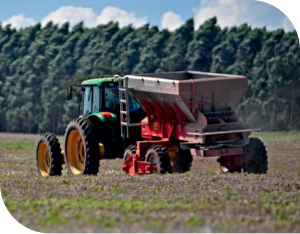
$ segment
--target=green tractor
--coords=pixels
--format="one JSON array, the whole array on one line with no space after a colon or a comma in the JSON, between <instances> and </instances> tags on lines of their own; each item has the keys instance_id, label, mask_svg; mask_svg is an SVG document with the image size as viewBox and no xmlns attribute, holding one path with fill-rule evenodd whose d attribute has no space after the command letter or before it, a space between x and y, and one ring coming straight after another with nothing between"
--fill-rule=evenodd
<instances>
[{"instance_id":1,"label":"green tractor","mask_svg":"<svg viewBox=\"0 0 300 234\"><path fill-rule=\"evenodd\" d=\"M141 139L141 128L130 128L130 138L122 137L120 131L124 137L123 129L121 130L120 122L125 121L119 118L125 118L124 115L120 115L120 100L119 79L116 75L114 78L94 79L84 81L81 85L74 85L69 87L67 91L67 100L71 100L73 95L73 87L81 87L81 91L79 105L79 117L72 120L67 127L65 134L64 151L62 151L57 137L51 133L47 133L40 135L37 143L36 156L38 171L42 176L50 176L61 175L62 171L62 165L66 163L68 173L72 175L96 175L99 169L100 159L113 159L118 157L122 157L124 150L129 146L135 144L135 142ZM140 122L146 115L139 105L131 96L127 94L127 98L131 121L136 122ZM134 153L133 145L130 152ZM121 107L124 112L126 112L125 108ZM125 160L126 158L126 150L125 152Z\"/></svg>"}]
</instances>

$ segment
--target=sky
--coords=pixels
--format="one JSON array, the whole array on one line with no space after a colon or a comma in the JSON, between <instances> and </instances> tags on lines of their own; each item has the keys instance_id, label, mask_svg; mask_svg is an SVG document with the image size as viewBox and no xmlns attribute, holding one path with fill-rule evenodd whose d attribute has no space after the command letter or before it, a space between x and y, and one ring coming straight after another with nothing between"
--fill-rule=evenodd
<instances>
[{"instance_id":1,"label":"sky","mask_svg":"<svg viewBox=\"0 0 300 234\"><path fill-rule=\"evenodd\" d=\"M275 30L282 27L286 32L294 30L294 26L290 21L288 17L275 7L263 2L251 0L53 0L49 1L33 0L0 0L0 21L4 26L9 24L18 29L33 25L40 21L43 27L47 22L52 21L61 25L69 20L71 27L83 20L86 27L94 27L100 24L105 24L111 21L118 21L121 28L131 23L136 28L148 23L152 26L156 25L161 29L166 28L173 31L179 27L188 19L195 18L195 30L206 20L215 16L218 18L218 23L222 28L227 26L240 25L246 22L253 27L262 27L266 26L268 30Z\"/></svg>"}]
</instances>

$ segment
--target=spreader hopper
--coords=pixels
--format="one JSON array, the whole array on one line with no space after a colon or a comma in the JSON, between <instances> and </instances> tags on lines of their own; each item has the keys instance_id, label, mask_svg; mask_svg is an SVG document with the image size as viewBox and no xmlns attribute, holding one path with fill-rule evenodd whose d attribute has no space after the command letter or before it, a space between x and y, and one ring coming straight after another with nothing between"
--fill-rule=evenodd
<instances>
[{"instance_id":1,"label":"spreader hopper","mask_svg":"<svg viewBox=\"0 0 300 234\"><path fill-rule=\"evenodd\" d=\"M190 151L191 155L206 157L218 157L221 166L230 170L241 170L244 166L246 162L245 151L250 142L248 138L252 131L257 131L261 129L246 128L239 120L239 118L235 112L243 97L247 91L247 79L245 76L198 72L192 71L184 71L182 72L174 72L147 74L127 75L121 79L126 83L128 92L139 104L145 112L147 117L140 124L142 129L141 134L146 141L137 142L137 154L144 155L146 150L150 146L155 144L164 146L169 151L169 156L172 155L172 148L180 147L176 154L178 155L180 150L186 151ZM130 124L125 123L123 124L129 126Z\"/></svg>"}]
</instances>

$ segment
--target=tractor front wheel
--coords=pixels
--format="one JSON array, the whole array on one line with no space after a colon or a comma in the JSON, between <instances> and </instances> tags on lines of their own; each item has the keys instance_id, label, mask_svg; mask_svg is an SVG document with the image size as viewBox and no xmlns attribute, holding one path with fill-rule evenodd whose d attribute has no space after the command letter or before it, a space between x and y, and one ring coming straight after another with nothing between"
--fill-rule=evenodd
<instances>
[{"instance_id":1,"label":"tractor front wheel","mask_svg":"<svg viewBox=\"0 0 300 234\"><path fill-rule=\"evenodd\" d=\"M65 135L65 160L67 165L67 169L70 175L97 175L99 168L100 155L100 151L98 143L96 139L98 139L96 130L92 122L87 119L82 118L80 119L75 119L70 122L67 128Z\"/></svg>"},{"instance_id":2,"label":"tractor front wheel","mask_svg":"<svg viewBox=\"0 0 300 234\"><path fill-rule=\"evenodd\" d=\"M36 153L36 159L38 171L41 175L45 177L50 176L60 176L62 171L62 158L60 145L57 138L54 134L50 133L46 133L40 135L37 142Z\"/></svg>"},{"instance_id":3,"label":"tractor front wheel","mask_svg":"<svg viewBox=\"0 0 300 234\"><path fill-rule=\"evenodd\" d=\"M170 158L168 154L168 152L166 148L160 145L154 145L150 147L150 149L146 152L146 156L145 157L147 162L149 162L157 166L157 168L156 172L159 174L164 174L167 172L171 173L171 169Z\"/></svg>"}]
</instances>

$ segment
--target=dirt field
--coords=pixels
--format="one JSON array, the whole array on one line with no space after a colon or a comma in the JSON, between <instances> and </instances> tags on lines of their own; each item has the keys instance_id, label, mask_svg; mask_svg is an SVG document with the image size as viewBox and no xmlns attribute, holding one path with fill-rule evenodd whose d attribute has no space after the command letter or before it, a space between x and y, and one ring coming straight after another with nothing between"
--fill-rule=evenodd
<instances>
[{"instance_id":1,"label":"dirt field","mask_svg":"<svg viewBox=\"0 0 300 234\"><path fill-rule=\"evenodd\" d=\"M218 174L218 165L214 159L194 158L192 170L186 174L127 176L121 170L122 160L101 160L100 172L97 177L69 177L64 170L63 176L59 177L43 178L37 174L35 160L35 135L0 134L0 182L3 199L10 213L21 223L27 227L36 231L47 232L300 232L300 133L260 133L255 135L263 140L267 148L269 159L269 171L267 175L231 174Z\"/></svg>"}]
</instances>

